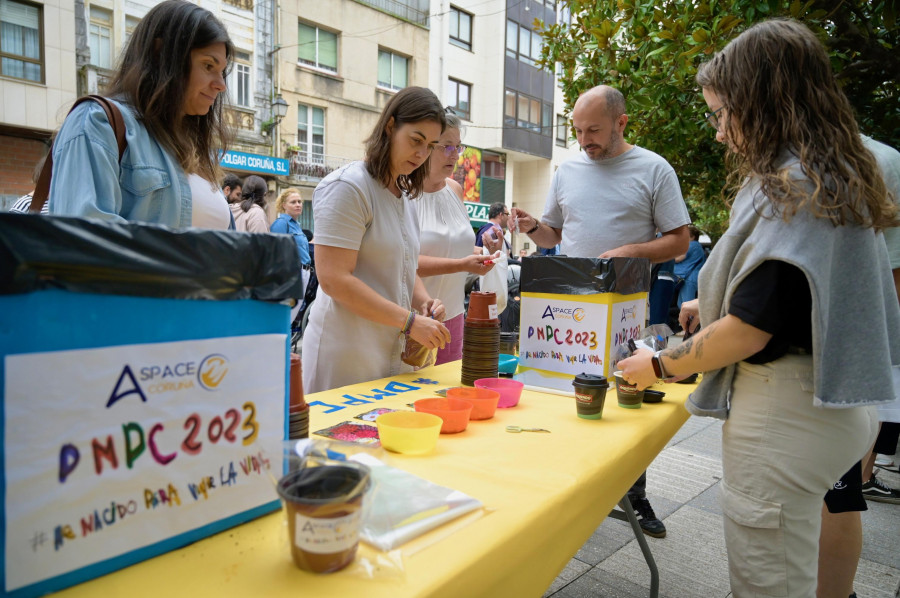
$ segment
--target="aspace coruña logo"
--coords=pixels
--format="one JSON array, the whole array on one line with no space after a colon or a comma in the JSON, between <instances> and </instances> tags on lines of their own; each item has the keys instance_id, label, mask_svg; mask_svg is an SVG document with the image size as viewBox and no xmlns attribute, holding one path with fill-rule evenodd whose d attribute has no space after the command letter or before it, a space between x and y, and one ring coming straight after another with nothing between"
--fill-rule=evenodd
<instances>
[{"instance_id":1,"label":"aspace coru\u00f1a logo","mask_svg":"<svg viewBox=\"0 0 900 598\"><path fill-rule=\"evenodd\" d=\"M560 319L570 319L580 323L584 318L586 314L584 308L564 308L548 305L547 306L542 315L541 319L549 318L553 320Z\"/></svg>"},{"instance_id":2,"label":"aspace coru\u00f1a logo","mask_svg":"<svg viewBox=\"0 0 900 598\"><path fill-rule=\"evenodd\" d=\"M145 403L148 395L156 395L193 389L196 384L208 391L215 391L220 388L229 370L229 363L227 357L221 354L209 354L199 361L192 360L170 363L141 365L133 367L130 363L124 365L107 402L107 408L125 396L134 395Z\"/></svg>"}]
</instances>

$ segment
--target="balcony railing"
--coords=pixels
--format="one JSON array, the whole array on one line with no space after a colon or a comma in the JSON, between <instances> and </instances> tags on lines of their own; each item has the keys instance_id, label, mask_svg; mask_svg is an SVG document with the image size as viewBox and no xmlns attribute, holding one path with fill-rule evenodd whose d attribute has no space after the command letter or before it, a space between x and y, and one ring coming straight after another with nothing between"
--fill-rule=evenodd
<instances>
[{"instance_id":1,"label":"balcony railing","mask_svg":"<svg viewBox=\"0 0 900 598\"><path fill-rule=\"evenodd\" d=\"M224 3L233 6L247 10L252 10L254 4L253 0L224 0Z\"/></svg>"},{"instance_id":2,"label":"balcony railing","mask_svg":"<svg viewBox=\"0 0 900 598\"><path fill-rule=\"evenodd\" d=\"M288 150L286 156L289 160L290 167L289 169L291 177L297 177L301 179L314 182L320 180L336 169L353 161L347 158L331 156L315 153L305 150Z\"/></svg>"},{"instance_id":3,"label":"balcony railing","mask_svg":"<svg viewBox=\"0 0 900 598\"><path fill-rule=\"evenodd\" d=\"M397 16L405 20L424 26L428 26L428 13L420 10L411 4L419 4L412 0L355 0L358 2Z\"/></svg>"}]
</instances>

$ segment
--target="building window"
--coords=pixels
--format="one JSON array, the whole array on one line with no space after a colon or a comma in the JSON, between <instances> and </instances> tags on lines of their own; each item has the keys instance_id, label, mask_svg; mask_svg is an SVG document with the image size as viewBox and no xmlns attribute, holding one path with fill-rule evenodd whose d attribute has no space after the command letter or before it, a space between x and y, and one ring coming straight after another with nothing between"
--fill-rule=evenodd
<instances>
[{"instance_id":1,"label":"building window","mask_svg":"<svg viewBox=\"0 0 900 598\"><path fill-rule=\"evenodd\" d=\"M449 39L450 43L457 46L471 51L472 47L472 15L457 8L451 6L449 16Z\"/></svg>"},{"instance_id":2,"label":"building window","mask_svg":"<svg viewBox=\"0 0 900 598\"><path fill-rule=\"evenodd\" d=\"M106 69L112 68L112 12L91 6L90 11L89 38L89 44L91 56L91 64Z\"/></svg>"},{"instance_id":3,"label":"building window","mask_svg":"<svg viewBox=\"0 0 900 598\"><path fill-rule=\"evenodd\" d=\"M451 78L447 84L447 100L458 117L467 120L471 120L470 104L471 90L471 85Z\"/></svg>"},{"instance_id":4,"label":"building window","mask_svg":"<svg viewBox=\"0 0 900 598\"><path fill-rule=\"evenodd\" d=\"M229 83L232 103L237 106L247 108L251 107L251 66L250 53L237 51L235 53L234 67L230 76L231 80Z\"/></svg>"},{"instance_id":5,"label":"building window","mask_svg":"<svg viewBox=\"0 0 900 598\"><path fill-rule=\"evenodd\" d=\"M325 117L323 108L298 104L298 123L297 144L299 148L299 157L302 162L324 164Z\"/></svg>"},{"instance_id":6,"label":"building window","mask_svg":"<svg viewBox=\"0 0 900 598\"><path fill-rule=\"evenodd\" d=\"M300 63L335 73L337 72L337 34L319 28L315 26L299 23L298 44L298 59Z\"/></svg>"},{"instance_id":7,"label":"building window","mask_svg":"<svg viewBox=\"0 0 900 598\"><path fill-rule=\"evenodd\" d=\"M540 59L542 46L542 39L540 35L511 20L507 20L506 56L518 59L530 65L535 66L536 61Z\"/></svg>"},{"instance_id":8,"label":"building window","mask_svg":"<svg viewBox=\"0 0 900 598\"><path fill-rule=\"evenodd\" d=\"M378 86L394 90L399 90L405 88L408 83L408 67L409 59L385 50L379 50L378 59Z\"/></svg>"},{"instance_id":9,"label":"building window","mask_svg":"<svg viewBox=\"0 0 900 598\"><path fill-rule=\"evenodd\" d=\"M556 145L563 147L568 147L569 131L569 126L568 121L565 116L558 114L556 116L556 130L555 137Z\"/></svg>"},{"instance_id":10,"label":"building window","mask_svg":"<svg viewBox=\"0 0 900 598\"><path fill-rule=\"evenodd\" d=\"M553 128L552 121L552 104L542 102L538 99L507 89L505 93L504 126L525 129L550 137Z\"/></svg>"},{"instance_id":11,"label":"building window","mask_svg":"<svg viewBox=\"0 0 900 598\"><path fill-rule=\"evenodd\" d=\"M139 18L130 15L126 15L125 20L125 38L122 47L122 51L126 47L132 35L140 20Z\"/></svg>"},{"instance_id":12,"label":"building window","mask_svg":"<svg viewBox=\"0 0 900 598\"><path fill-rule=\"evenodd\" d=\"M42 15L40 7L11 0L0 0L0 75L39 82L43 82L42 35Z\"/></svg>"},{"instance_id":13,"label":"building window","mask_svg":"<svg viewBox=\"0 0 900 598\"><path fill-rule=\"evenodd\" d=\"M516 93L508 89L505 92L504 126L511 127L516 127Z\"/></svg>"}]
</instances>

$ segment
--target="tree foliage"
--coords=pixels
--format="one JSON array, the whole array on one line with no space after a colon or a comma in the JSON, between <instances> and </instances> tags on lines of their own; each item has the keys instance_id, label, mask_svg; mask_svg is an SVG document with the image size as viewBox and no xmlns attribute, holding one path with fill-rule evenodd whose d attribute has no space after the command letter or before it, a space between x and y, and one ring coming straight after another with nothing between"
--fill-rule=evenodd
<instances>
[{"instance_id":1,"label":"tree foliage","mask_svg":"<svg viewBox=\"0 0 900 598\"><path fill-rule=\"evenodd\" d=\"M626 97L630 122L626 131L628 141L661 154L672 164L679 176L688 206L695 223L715 240L727 229L728 211L724 198L725 169L723 148L714 142L714 131L707 125L703 114L707 109L694 78L698 66L754 22L777 16L788 16L801 20L813 29L829 49L833 67L856 111L861 130L880 140L900 148L900 31L897 26L900 0L857 1L853 0L614 0L560 0L571 12L571 22L547 26L536 20L535 27L544 37L541 66L559 71L568 113L581 92L600 83L618 87Z\"/></svg>"}]
</instances>

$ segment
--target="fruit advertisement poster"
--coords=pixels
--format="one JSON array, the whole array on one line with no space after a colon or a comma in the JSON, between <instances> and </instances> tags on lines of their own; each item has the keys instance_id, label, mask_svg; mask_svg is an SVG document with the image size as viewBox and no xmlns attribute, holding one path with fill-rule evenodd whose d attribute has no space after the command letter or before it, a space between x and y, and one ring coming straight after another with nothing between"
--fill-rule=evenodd
<instances>
[{"instance_id":1,"label":"fruit advertisement poster","mask_svg":"<svg viewBox=\"0 0 900 598\"><path fill-rule=\"evenodd\" d=\"M469 147L458 157L456 170L454 171L453 178L463 187L464 202L481 202L481 190L482 182L481 178L482 164L482 150L477 148Z\"/></svg>"}]
</instances>

